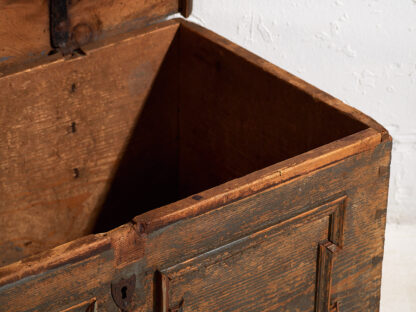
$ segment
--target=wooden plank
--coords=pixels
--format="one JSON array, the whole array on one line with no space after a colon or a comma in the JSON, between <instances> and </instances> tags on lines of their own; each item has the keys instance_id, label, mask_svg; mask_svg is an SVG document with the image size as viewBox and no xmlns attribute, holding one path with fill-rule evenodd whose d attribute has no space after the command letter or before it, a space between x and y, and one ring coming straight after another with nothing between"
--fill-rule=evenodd
<instances>
[{"instance_id":1,"label":"wooden plank","mask_svg":"<svg viewBox=\"0 0 416 312\"><path fill-rule=\"evenodd\" d=\"M134 222L141 225L146 232L151 232L159 228L170 224L187 217L193 217L211 210L217 207L254 194L264 189L274 186L289 182L290 180L311 172L317 169L340 161L351 156L373 148L380 142L380 134L372 129L368 129L361 132L339 140L305 153L252 173L245 176L223 184L223 185L204 191L185 199L145 213L135 218Z\"/></svg>"},{"instance_id":2,"label":"wooden plank","mask_svg":"<svg viewBox=\"0 0 416 312\"><path fill-rule=\"evenodd\" d=\"M264 233L268 239L252 244L250 249L243 244L229 246L215 250L206 255L204 259L196 259L192 261L185 261L182 265L162 270L162 274L166 274L169 281L169 308L175 307L183 300L183 309L194 311L280 311L310 311L314 304L315 292L316 258L317 260L316 247L318 242L327 236L328 222L328 216L314 221L302 222L296 226L290 226L281 231Z\"/></svg>"},{"instance_id":3,"label":"wooden plank","mask_svg":"<svg viewBox=\"0 0 416 312\"><path fill-rule=\"evenodd\" d=\"M96 299L95 305L100 309L107 311L118 311L111 297L109 283L114 276L115 272L112 263L112 251L108 250L83 260L67 265L63 265L57 270L51 269L43 273L19 281L13 284L0 287L0 312L15 311L46 311L50 312L66 310L71 311L86 304L87 302L91 303L92 298Z\"/></svg>"},{"instance_id":4,"label":"wooden plank","mask_svg":"<svg viewBox=\"0 0 416 312\"><path fill-rule=\"evenodd\" d=\"M288 298L289 294L280 294L287 289L284 285L289 282L280 280L282 278L281 263L275 271L275 275L267 275L267 281L262 275L265 262L274 263L274 257L268 254L268 258L263 260L258 255L242 261L241 256L250 253L249 249L259 249L267 241L269 245L271 240L276 239L279 235L284 236L284 242L277 243L276 251L278 255L284 254L287 260L301 259L302 263L306 262L304 252L301 257L295 255L301 248L301 243L292 243L294 232L299 228L306 228L318 220L324 219L327 223L323 238L339 237L340 242L344 234L332 225L336 223L343 229L345 204L346 196L334 200L265 229L259 231L220 247L162 270L160 286L162 287L160 300L166 311L182 305L186 302L185 308L195 311L209 310L214 311L222 311L230 303L208 299L213 293L202 294L210 286L220 287L216 284L224 284L221 289L217 289L216 292L223 293L229 292L235 284L241 283L239 275L234 272L235 268L231 263L235 261L231 258L236 257L246 265L250 262L257 263L258 267L250 265L242 270L246 273L241 275L242 279L253 269L259 274L256 279L247 281L244 287L249 288L249 283L255 283L255 291L261 291L263 285L270 284L270 279L275 279L275 284L281 285L274 294L273 298L283 297ZM327 241L326 245L320 242L319 247L317 282L315 298L315 311L329 312L331 295L332 265L333 258L332 254L339 250L339 246ZM207 277L199 278L200 274L204 275L203 271L207 269L213 270L213 266L223 266L226 261L227 268L232 267L233 271L227 272L231 277L230 284L226 284L228 279L225 273L210 272L209 276L221 276L217 282L206 282ZM243 305L251 311L274 311L277 307L272 304L273 299L258 300L255 306L249 308L249 303ZM296 302L304 304L303 299L299 298L298 294L292 294L289 307L289 301L285 301L277 308L285 310L295 309ZM303 278L297 279L291 276L291 290L296 289L303 283L311 283L313 279ZM173 291L174 285L180 283L179 293L187 295L174 298L172 302L169 301L169 292ZM261 297L246 290L246 297L250 300ZM305 274L304 267L301 271L296 265L292 264L298 274ZM311 305L310 303L305 306L297 307L305 312ZM309 228L307 235L302 234L303 240L314 232ZM291 247L296 246L296 250L285 250L283 246ZM193 284L196 279L198 286L191 286L185 283ZM204 296L204 300L198 301L194 296L199 298ZM204 303L204 309L198 306ZM268 253L272 247L267 246ZM312 268L317 266L311 262ZM215 294L215 298L222 297ZM293 285L296 280L297 286Z\"/></svg>"},{"instance_id":5,"label":"wooden plank","mask_svg":"<svg viewBox=\"0 0 416 312\"><path fill-rule=\"evenodd\" d=\"M263 242L275 236L298 227L323 219L328 219L327 222L336 213L343 204L346 198L345 195L322 205L315 207L304 212L300 212L289 219L281 220L278 223L232 241L228 244L225 244L218 248L211 250L192 258L187 259L178 264L174 264L161 272L168 274L170 278L176 278L190 271L195 271L209 263L209 265L222 261L225 258L217 255L223 253L228 257L232 257L240 254L245 250L256 247ZM326 238L331 235L331 228L329 223L325 230Z\"/></svg>"},{"instance_id":6,"label":"wooden plank","mask_svg":"<svg viewBox=\"0 0 416 312\"><path fill-rule=\"evenodd\" d=\"M160 277L163 288L160 299L166 311L177 309L181 307L195 311L221 311L229 308L230 302L220 300L224 293L229 293L235 285L244 283L239 279L246 279L252 269L257 273L256 279L248 279L244 284L246 299L251 300L256 300L255 306L239 302L238 306L243 306L251 311L273 311L277 308L283 310L292 310L296 309L296 304L302 305L297 308L303 311L308 311L312 303L305 304L305 300L299 294L295 293L291 296L283 293L289 289L298 291L302 284L312 284L314 279L306 277L302 278L290 277L290 287L287 286L288 282L283 280L282 268L283 264L278 265L273 274L264 274L265 267L278 259L282 260L278 255L285 254L286 261L294 262L298 259L305 263L305 251L301 252L301 245L309 239L313 232L310 227L318 220L324 219L327 224L322 237L333 237L331 222L335 219L337 224L343 224L342 214L338 213L343 209L345 202L345 196L340 198L308 211L292 218L223 246L163 270ZM315 301L315 311L329 312L331 294L330 289L332 277L332 254L339 248L330 241L325 244L319 244L318 271ZM263 289L264 285L270 285L273 279L279 280L274 283L281 285L275 288L272 298L267 299L263 298L268 289ZM245 260L241 259L250 253L249 249L263 250L260 253L267 253L267 258L262 260L260 255L252 256ZM297 239L295 233L300 228L308 228L308 234L303 236L303 242L291 242ZM291 267L296 268L296 274L305 274L305 267L291 263ZM280 241L274 248L269 245L271 240L278 239L279 235L284 237L284 242ZM241 274L234 265L235 262L241 262L244 267ZM280 297L289 298L276 306L272 302ZM173 301L169 303L169 292L179 294L179 296L173 296ZM220 277L217 282L211 282L207 276ZM206 290L212 286L218 287L215 291L217 295ZM228 273L218 272L224 265L225 261ZM257 295L249 292L260 292L264 295ZM267 249L261 248L268 241ZM296 250L285 250L295 246ZM209 274L205 274L204 270L211 270ZM250 290L251 282L256 286ZM294 253L302 253L300 257ZM309 264L314 268L312 260ZM204 300L197 300L203 296ZM210 300L212 296L217 300ZM199 279L199 275L205 276ZM273 251L277 253L273 256Z\"/></svg>"},{"instance_id":7,"label":"wooden plank","mask_svg":"<svg viewBox=\"0 0 416 312\"><path fill-rule=\"evenodd\" d=\"M196 24L184 20L182 23L188 31L203 37L242 58L246 61L255 64L265 72L281 79L286 82L301 93L305 93L311 95L316 103L324 103L332 107L346 115L358 120L381 133L383 140L391 140L390 136L385 128L370 117L321 90L297 77L281 68L263 59L241 47L218 35Z\"/></svg>"},{"instance_id":8,"label":"wooden plank","mask_svg":"<svg viewBox=\"0 0 416 312\"><path fill-rule=\"evenodd\" d=\"M69 1L68 11L70 23L70 35L72 39L83 45L89 42L99 40L110 35L118 34L153 23L169 15L176 13L180 10L179 3L185 15L189 16L192 5L190 1L174 0L130 0L120 1L101 0L97 1ZM22 0L16 1L0 0L0 77L2 71L8 67L33 60L48 54L51 49L49 30L49 16L48 1L39 0L27 1Z\"/></svg>"},{"instance_id":9,"label":"wooden plank","mask_svg":"<svg viewBox=\"0 0 416 312\"><path fill-rule=\"evenodd\" d=\"M117 41L117 45L109 43L104 47L86 48L87 56L68 60L61 59L9 75L0 78L0 123L2 127L0 134L0 225L2 232L0 238L1 264L11 263L31 254L50 248L96 231L105 231L127 222L141 211L134 202L124 206L123 200L130 200L118 195L120 191L134 193L136 187L142 188L143 194L139 201L146 208L157 207L171 201L173 190L170 186L176 179L177 121L174 117L177 111L177 88L175 78L177 71L177 50L174 43L179 25L174 20ZM154 184L165 189L162 196L154 196ZM114 204L123 207L116 216L110 211ZM99 227L94 229L95 220L101 210Z\"/></svg>"},{"instance_id":10,"label":"wooden plank","mask_svg":"<svg viewBox=\"0 0 416 312\"><path fill-rule=\"evenodd\" d=\"M0 277L0 286L17 281L31 275L36 275L45 271L64 266L68 264L79 262L107 250L112 246L109 237L105 234L98 235L92 235L81 238L80 239L57 247L48 251L24 259L5 267L1 270Z\"/></svg>"},{"instance_id":11,"label":"wooden plank","mask_svg":"<svg viewBox=\"0 0 416 312\"><path fill-rule=\"evenodd\" d=\"M323 234L316 242L317 246L320 239L334 237L334 228L331 223L343 224L344 220L340 211L344 210L345 196L337 199L268 228L239 239L234 242L162 270L158 278L162 287L158 301L163 302L164 311L172 311L180 307L194 311L215 311L232 310L238 307L253 311L296 310L308 311L313 304L304 298L305 293L298 288L310 289L308 293L314 288L305 286L313 283L313 279L304 275L308 273L305 266L307 250L302 251L302 245L315 234L311 227L317 224L317 220L323 220L326 225L321 230ZM322 312L330 312L331 289L333 254L340 248L331 242L319 243L318 269L316 285L315 304L315 311ZM290 266L296 272L285 280L287 269L282 269L284 263L274 264L282 260L291 262ZM245 302L231 303L232 298L243 299L236 293L232 293L237 284L238 290L245 289ZM265 298L270 290L266 285L280 285L274 287L270 298ZM268 265L277 265L269 274L265 274ZM300 234L298 239L296 231L305 230L308 234ZM312 273L317 264L309 261ZM279 242L272 246L271 241L281 238ZM248 278L253 270L256 278ZM298 260L302 261L301 265L294 264ZM284 292L293 291L292 296ZM311 253L316 257L314 247ZM285 254L285 258L280 258L281 254ZM262 246L267 243L267 248ZM263 260L264 254L268 254ZM301 278L295 274L304 276ZM279 300L282 296L285 300ZM246 256L251 253L257 254ZM253 306L249 303L254 301ZM212 275L214 282L210 279ZM172 302L168 299L172 297Z\"/></svg>"}]
</instances>

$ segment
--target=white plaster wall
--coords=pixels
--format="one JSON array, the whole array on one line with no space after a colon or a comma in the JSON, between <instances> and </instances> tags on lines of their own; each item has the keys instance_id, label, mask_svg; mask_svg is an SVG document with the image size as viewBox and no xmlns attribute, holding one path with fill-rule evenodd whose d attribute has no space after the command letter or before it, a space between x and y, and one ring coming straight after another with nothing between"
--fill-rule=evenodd
<instances>
[{"instance_id":1,"label":"white plaster wall","mask_svg":"<svg viewBox=\"0 0 416 312\"><path fill-rule=\"evenodd\" d=\"M416 226L416 43L416 0L194 0L194 10L190 20L209 28L338 98L366 113L388 128L394 139L394 144L388 212L389 224L383 273L382 311L416 311L416 272L409 267L409 263L416 262L416 250L400 244L416 245L416 231L409 231ZM402 278L409 278L402 283L397 279L400 270ZM401 262L403 257L407 259L406 265Z\"/></svg>"}]
</instances>

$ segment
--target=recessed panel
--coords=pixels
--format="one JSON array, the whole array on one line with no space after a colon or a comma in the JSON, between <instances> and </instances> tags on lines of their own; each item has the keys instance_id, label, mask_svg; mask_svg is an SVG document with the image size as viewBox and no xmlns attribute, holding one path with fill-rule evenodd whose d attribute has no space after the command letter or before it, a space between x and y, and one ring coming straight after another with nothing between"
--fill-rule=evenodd
<instances>
[{"instance_id":1,"label":"recessed panel","mask_svg":"<svg viewBox=\"0 0 416 312\"><path fill-rule=\"evenodd\" d=\"M159 298L161 311L173 311L180 308L184 311L262 311L305 311L328 312L335 303L331 303L331 280L333 256L340 248L339 242L342 241L342 236L345 196L316 208L285 221L163 270L160 275Z\"/></svg>"}]
</instances>

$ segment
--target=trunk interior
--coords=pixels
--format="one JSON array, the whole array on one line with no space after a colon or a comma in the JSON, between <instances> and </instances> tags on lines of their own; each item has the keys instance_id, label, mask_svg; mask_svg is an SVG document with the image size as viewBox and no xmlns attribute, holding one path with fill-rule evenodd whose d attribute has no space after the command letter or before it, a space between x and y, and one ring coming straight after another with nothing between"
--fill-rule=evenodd
<instances>
[{"instance_id":1,"label":"trunk interior","mask_svg":"<svg viewBox=\"0 0 416 312\"><path fill-rule=\"evenodd\" d=\"M0 135L0 196L2 200L0 204L0 263L7 264L26 256L86 235L110 230L145 212L176 201L366 129L366 125L340 112L286 81L280 79L227 48L226 41L220 44L179 23L170 23L165 26L127 36L86 50L87 56L52 62L21 74L13 74L0 78L0 85L7 84L0 92L1 113L0 118L5 130Z\"/></svg>"}]
</instances>

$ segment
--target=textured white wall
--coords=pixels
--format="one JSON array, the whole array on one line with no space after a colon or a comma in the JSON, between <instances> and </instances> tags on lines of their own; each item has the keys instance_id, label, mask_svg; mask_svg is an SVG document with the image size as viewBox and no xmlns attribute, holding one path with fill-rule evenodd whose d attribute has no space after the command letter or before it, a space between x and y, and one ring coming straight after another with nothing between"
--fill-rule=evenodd
<instances>
[{"instance_id":1,"label":"textured white wall","mask_svg":"<svg viewBox=\"0 0 416 312\"><path fill-rule=\"evenodd\" d=\"M416 312L416 214L416 0L194 0L194 11L190 20L209 28L312 84L366 113L388 128L394 139L392 167L388 211L388 223L383 270L382 301L382 312Z\"/></svg>"},{"instance_id":2,"label":"textured white wall","mask_svg":"<svg viewBox=\"0 0 416 312\"><path fill-rule=\"evenodd\" d=\"M394 139L391 186L389 200L388 221L392 223L416 224L416 20L416 0L194 0L194 10L190 20L209 28L347 103L369 115L388 128Z\"/></svg>"}]
</instances>

